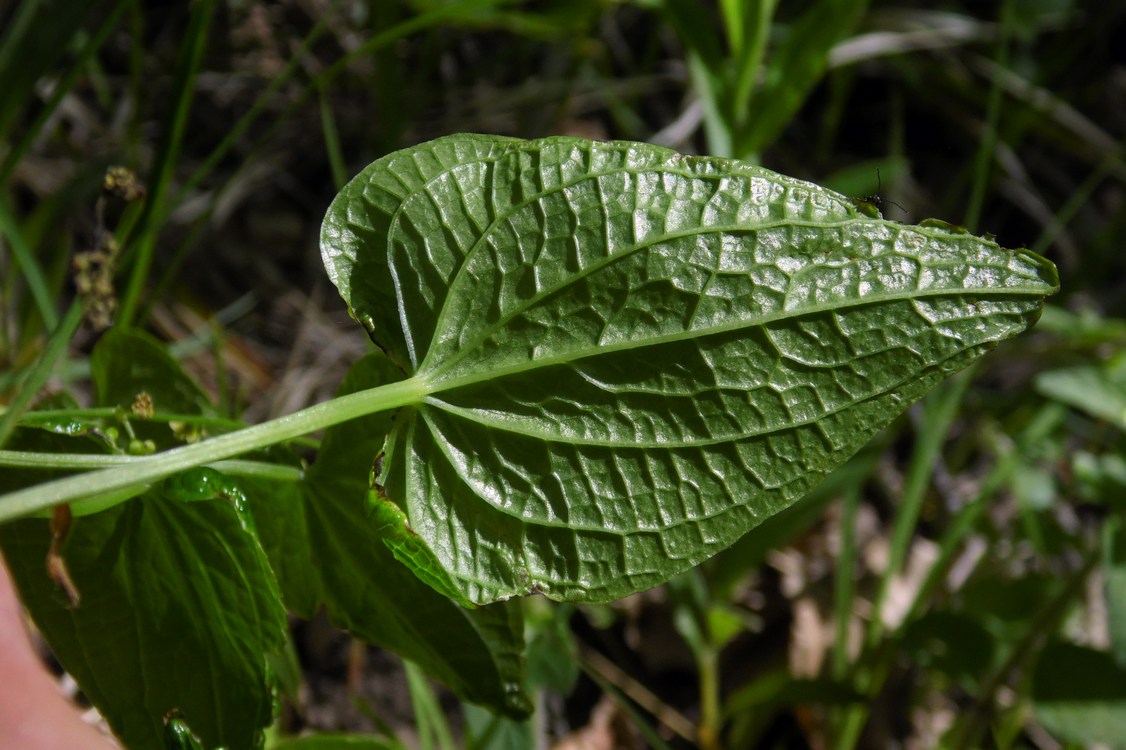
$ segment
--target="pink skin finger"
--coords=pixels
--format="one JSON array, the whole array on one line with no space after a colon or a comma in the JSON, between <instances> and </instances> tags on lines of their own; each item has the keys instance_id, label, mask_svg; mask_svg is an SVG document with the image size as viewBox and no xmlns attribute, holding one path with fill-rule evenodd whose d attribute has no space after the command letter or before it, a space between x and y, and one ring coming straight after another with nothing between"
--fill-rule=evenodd
<instances>
[{"instance_id":1,"label":"pink skin finger","mask_svg":"<svg viewBox=\"0 0 1126 750\"><path fill-rule=\"evenodd\" d=\"M117 746L93 727L83 722L75 706L61 694L54 680L34 652L21 618L21 606L6 568L0 559L0 677L0 748L20 748L24 750L111 750Z\"/></svg>"}]
</instances>

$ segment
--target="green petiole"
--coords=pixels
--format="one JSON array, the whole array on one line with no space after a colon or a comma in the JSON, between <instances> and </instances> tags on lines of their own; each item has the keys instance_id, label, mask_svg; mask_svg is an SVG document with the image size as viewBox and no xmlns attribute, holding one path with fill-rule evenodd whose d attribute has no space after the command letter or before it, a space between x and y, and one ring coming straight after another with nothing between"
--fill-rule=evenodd
<instances>
[{"instance_id":1,"label":"green petiole","mask_svg":"<svg viewBox=\"0 0 1126 750\"><path fill-rule=\"evenodd\" d=\"M207 465L302 436L321 429L369 414L390 410L417 402L427 394L429 384L417 377L344 396L277 419L196 443L88 473L67 477L0 496L0 523L32 514L60 504L148 484L193 467Z\"/></svg>"},{"instance_id":2,"label":"green petiole","mask_svg":"<svg viewBox=\"0 0 1126 750\"><path fill-rule=\"evenodd\" d=\"M105 454L71 454L0 450L0 466L50 470L83 470L125 466L149 459L146 457ZM295 467L265 462L242 460L213 461L210 466L225 473L238 476L249 476L282 481L299 481L303 475L302 470Z\"/></svg>"}]
</instances>

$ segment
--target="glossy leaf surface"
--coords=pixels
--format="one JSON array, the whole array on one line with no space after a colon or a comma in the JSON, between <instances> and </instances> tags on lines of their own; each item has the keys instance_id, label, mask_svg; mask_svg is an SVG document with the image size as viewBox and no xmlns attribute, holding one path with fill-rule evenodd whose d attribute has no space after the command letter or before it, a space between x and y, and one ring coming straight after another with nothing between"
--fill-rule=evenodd
<instances>
[{"instance_id":1,"label":"glossy leaf surface","mask_svg":"<svg viewBox=\"0 0 1126 750\"><path fill-rule=\"evenodd\" d=\"M551 138L536 141L454 135L385 157L360 174L332 203L322 231L322 249L329 272L357 316L427 394L400 412L388 442L383 477L386 492L470 600L483 602L539 590L557 599L610 600L654 585L714 554L801 496L919 397L1000 341L1030 327L1057 283L1054 266L1038 256L937 227L911 227L864 215L844 196L743 163L682 155L649 145Z\"/></svg>"},{"instance_id":2,"label":"glossy leaf surface","mask_svg":"<svg viewBox=\"0 0 1126 750\"><path fill-rule=\"evenodd\" d=\"M163 715L178 707L209 747L254 748L259 731L271 721L272 705L265 654L279 647L284 637L285 617L269 566L256 541L241 529L233 507L221 501L186 504L148 495L104 512L78 519L63 553L82 600L78 608L70 608L43 568L51 535L46 522L34 518L0 526L0 543L25 603L62 664L107 719L114 731L129 748L163 748Z\"/></svg>"},{"instance_id":3,"label":"glossy leaf surface","mask_svg":"<svg viewBox=\"0 0 1126 750\"><path fill-rule=\"evenodd\" d=\"M368 490L372 462L391 426L391 414L381 412L327 429L317 459L302 482L294 484L239 480L247 490L263 542L278 575L288 607L307 618L324 606L331 620L362 640L390 649L411 660L467 700L488 706L494 711L521 717L530 707L523 690L523 621L520 608L514 601L468 610L432 589L395 558L374 517ZM402 376L386 357L376 354L356 361L340 389L340 395L380 385Z\"/></svg>"},{"instance_id":4,"label":"glossy leaf surface","mask_svg":"<svg viewBox=\"0 0 1126 750\"><path fill-rule=\"evenodd\" d=\"M0 545L22 598L56 656L129 749L165 749L166 719L174 709L209 748L248 749L256 746L273 713L272 679L266 657L282 648L287 622L274 574L258 539L245 528L233 505L220 499L188 503L167 499L157 487L132 500L105 511L75 519L62 552L82 601L72 608L45 570L44 562L52 536L48 521L29 518L0 526ZM142 385L157 405L198 414L195 386L152 338L132 332L111 331L101 340L91 359L96 390L103 405L128 405ZM18 446L29 451L105 452L106 443L90 436L69 437L29 428L17 432ZM5 471L0 479L2 491L43 481L43 471ZM173 441L167 425L142 424L158 441Z\"/></svg>"}]
</instances>

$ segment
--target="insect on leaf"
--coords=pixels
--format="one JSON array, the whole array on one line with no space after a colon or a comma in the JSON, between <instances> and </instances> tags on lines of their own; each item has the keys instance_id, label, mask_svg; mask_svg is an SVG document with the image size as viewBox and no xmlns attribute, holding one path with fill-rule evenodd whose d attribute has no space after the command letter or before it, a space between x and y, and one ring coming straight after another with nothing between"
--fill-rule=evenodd
<instances>
[{"instance_id":1,"label":"insect on leaf","mask_svg":"<svg viewBox=\"0 0 1126 750\"><path fill-rule=\"evenodd\" d=\"M906 226L866 215L842 195L738 161L690 156L643 144L558 137L527 141L458 134L392 154L362 171L333 202L322 230L322 250L330 275L355 314L426 395L399 412L385 448L382 488L468 599L480 603L540 590L555 599L609 600L656 585L725 548L750 529L799 498L917 399L1000 341L1032 326L1057 283L1054 265L1036 255L937 227Z\"/></svg>"}]
</instances>

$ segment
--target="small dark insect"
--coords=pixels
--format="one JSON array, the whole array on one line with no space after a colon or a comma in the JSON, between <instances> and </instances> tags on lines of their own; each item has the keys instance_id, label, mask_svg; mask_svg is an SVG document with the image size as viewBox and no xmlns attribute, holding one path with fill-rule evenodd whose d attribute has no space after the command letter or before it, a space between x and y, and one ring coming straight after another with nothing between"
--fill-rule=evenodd
<instances>
[{"instance_id":1,"label":"small dark insect","mask_svg":"<svg viewBox=\"0 0 1126 750\"><path fill-rule=\"evenodd\" d=\"M881 208L885 203L896 207L903 213L906 214L906 210L899 204L893 201L884 199L880 193L882 192L882 183L879 170L877 168L877 193L859 198L852 198L851 200L855 207L863 214L871 218L882 219Z\"/></svg>"}]
</instances>

